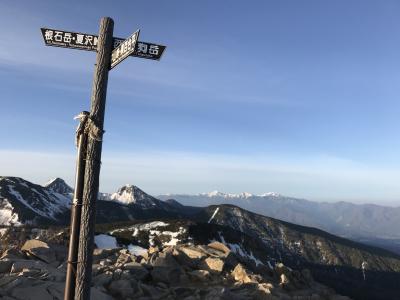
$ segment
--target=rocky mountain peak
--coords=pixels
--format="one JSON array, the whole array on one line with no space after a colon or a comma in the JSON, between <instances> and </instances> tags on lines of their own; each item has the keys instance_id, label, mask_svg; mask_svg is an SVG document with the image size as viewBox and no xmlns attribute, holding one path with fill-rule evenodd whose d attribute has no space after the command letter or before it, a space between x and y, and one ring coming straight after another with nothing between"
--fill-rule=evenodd
<instances>
[{"instance_id":1,"label":"rocky mountain peak","mask_svg":"<svg viewBox=\"0 0 400 300\"><path fill-rule=\"evenodd\" d=\"M127 184L122 187L118 189L119 190L115 193L111 194L111 200L115 200L125 204L140 204L140 202L153 202L153 197L149 195L136 186L131 184Z\"/></svg>"},{"instance_id":2,"label":"rocky mountain peak","mask_svg":"<svg viewBox=\"0 0 400 300\"><path fill-rule=\"evenodd\" d=\"M57 177L48 181L44 186L47 190L64 195L69 195L73 193L73 188L68 185L63 179Z\"/></svg>"}]
</instances>

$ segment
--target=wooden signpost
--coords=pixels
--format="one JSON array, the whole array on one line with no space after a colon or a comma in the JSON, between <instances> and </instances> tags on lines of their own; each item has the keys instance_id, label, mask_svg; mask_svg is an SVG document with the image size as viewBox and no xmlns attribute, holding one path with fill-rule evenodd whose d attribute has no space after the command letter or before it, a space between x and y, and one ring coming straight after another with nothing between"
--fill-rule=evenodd
<instances>
[{"instance_id":1,"label":"wooden signpost","mask_svg":"<svg viewBox=\"0 0 400 300\"><path fill-rule=\"evenodd\" d=\"M92 261L94 242L95 206L98 195L104 118L108 77L108 72L125 59L130 56L156 60L160 59L166 47L161 45L138 41L140 30L135 31L128 39L113 38L113 32L114 22L110 17L101 18L99 35L81 33L45 28L41 28L41 30L45 45L97 52L91 99L91 112L82 112L78 117L81 122L77 132L77 142L78 150L75 189L71 210L71 229L64 300L85 300L90 299L91 276L92 270Z\"/></svg>"}]
</instances>

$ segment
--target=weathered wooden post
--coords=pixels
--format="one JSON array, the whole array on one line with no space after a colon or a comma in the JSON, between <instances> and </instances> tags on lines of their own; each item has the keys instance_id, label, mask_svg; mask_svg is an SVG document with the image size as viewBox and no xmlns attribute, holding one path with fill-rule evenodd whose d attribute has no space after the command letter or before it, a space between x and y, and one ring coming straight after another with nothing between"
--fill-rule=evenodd
<instances>
[{"instance_id":1,"label":"weathered wooden post","mask_svg":"<svg viewBox=\"0 0 400 300\"><path fill-rule=\"evenodd\" d=\"M114 23L111 18L106 17L101 19L100 26L97 50L96 63L92 90L90 115L88 121L88 134L84 186L82 203L80 235L79 239L78 258L76 280L75 299L83 300L90 299L90 291L92 267L92 261L94 241L95 209L96 202L98 195L101 159L102 141L104 119L108 78L108 74L111 63L111 55L113 48L113 31Z\"/></svg>"},{"instance_id":2,"label":"weathered wooden post","mask_svg":"<svg viewBox=\"0 0 400 300\"><path fill-rule=\"evenodd\" d=\"M73 300L75 292L75 280L77 261L79 240L79 236L81 216L82 198L84 181L87 139L87 133L85 133L86 124L89 116L89 112L84 111L75 118L81 120L76 132L76 142L78 150L77 152L76 171L75 186L73 199L71 207L71 215L70 236L67 266L66 280L64 296L64 300Z\"/></svg>"}]
</instances>

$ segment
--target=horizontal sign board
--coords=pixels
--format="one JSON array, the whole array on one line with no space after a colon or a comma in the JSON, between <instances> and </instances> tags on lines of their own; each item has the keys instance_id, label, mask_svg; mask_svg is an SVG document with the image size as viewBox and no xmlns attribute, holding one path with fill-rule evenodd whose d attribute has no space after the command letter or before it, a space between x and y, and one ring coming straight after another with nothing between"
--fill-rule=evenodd
<instances>
[{"instance_id":1,"label":"horizontal sign board","mask_svg":"<svg viewBox=\"0 0 400 300\"><path fill-rule=\"evenodd\" d=\"M45 43L48 46L52 46L68 48L91 51L97 51L98 36L96 35L59 30L46 28L41 28L42 35ZM155 60L159 60L161 57L166 47L166 46L156 44L147 42L138 41L135 46L135 51L129 55L138 57ZM113 49L117 48L125 39L119 38L114 38Z\"/></svg>"},{"instance_id":2,"label":"horizontal sign board","mask_svg":"<svg viewBox=\"0 0 400 300\"><path fill-rule=\"evenodd\" d=\"M112 51L111 58L111 69L113 68L135 51L135 47L137 43L139 36L140 30L138 30L135 32L121 43Z\"/></svg>"}]
</instances>

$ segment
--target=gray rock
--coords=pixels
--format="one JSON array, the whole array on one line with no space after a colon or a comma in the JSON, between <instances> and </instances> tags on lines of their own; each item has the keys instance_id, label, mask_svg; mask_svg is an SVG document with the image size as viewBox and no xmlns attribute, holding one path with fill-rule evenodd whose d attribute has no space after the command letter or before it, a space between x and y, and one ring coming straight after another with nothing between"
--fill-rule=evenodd
<instances>
[{"instance_id":1,"label":"gray rock","mask_svg":"<svg viewBox=\"0 0 400 300\"><path fill-rule=\"evenodd\" d=\"M109 284L113 280L113 276L112 272L108 271L105 272L98 275L93 278L93 282L94 286L105 286Z\"/></svg>"},{"instance_id":2,"label":"gray rock","mask_svg":"<svg viewBox=\"0 0 400 300\"><path fill-rule=\"evenodd\" d=\"M116 259L116 264L119 265L123 265L127 263L129 263L133 261L131 255L128 253L126 253L122 252L119 256L117 260ZM120 253L121 251L122 251L121 249Z\"/></svg>"},{"instance_id":3,"label":"gray rock","mask_svg":"<svg viewBox=\"0 0 400 300\"><path fill-rule=\"evenodd\" d=\"M210 272L206 270L194 270L190 272L188 272L189 277L195 281L204 282L208 281L210 278Z\"/></svg>"},{"instance_id":4,"label":"gray rock","mask_svg":"<svg viewBox=\"0 0 400 300\"><path fill-rule=\"evenodd\" d=\"M13 261L8 258L3 258L5 259L0 260L0 273L6 273L10 272L13 262Z\"/></svg>"},{"instance_id":5,"label":"gray rock","mask_svg":"<svg viewBox=\"0 0 400 300\"><path fill-rule=\"evenodd\" d=\"M152 271L151 272L152 279L156 282L162 282L172 285L170 284L175 284L179 283L180 280L181 270L180 268L166 267L154 267Z\"/></svg>"},{"instance_id":6,"label":"gray rock","mask_svg":"<svg viewBox=\"0 0 400 300\"><path fill-rule=\"evenodd\" d=\"M141 288L145 296L147 296L154 300L159 299L165 299L166 296L170 293L169 290L159 288L144 284L140 284L140 288Z\"/></svg>"},{"instance_id":7,"label":"gray rock","mask_svg":"<svg viewBox=\"0 0 400 300\"><path fill-rule=\"evenodd\" d=\"M0 258L0 260L7 259L13 260L18 259L26 259L26 257L25 253L15 248L11 248L6 250L5 250Z\"/></svg>"},{"instance_id":8,"label":"gray rock","mask_svg":"<svg viewBox=\"0 0 400 300\"><path fill-rule=\"evenodd\" d=\"M24 300L38 300L36 299L45 300L53 300L53 296L48 293L47 288L49 285L49 283L46 283L38 285L34 286L31 286L17 287L12 290L11 295L17 299Z\"/></svg>"},{"instance_id":9,"label":"gray rock","mask_svg":"<svg viewBox=\"0 0 400 300\"><path fill-rule=\"evenodd\" d=\"M63 283L51 283L47 288L47 289L49 293L53 298L53 299L62 300L64 297L65 282L61 282Z\"/></svg>"},{"instance_id":10,"label":"gray rock","mask_svg":"<svg viewBox=\"0 0 400 300\"><path fill-rule=\"evenodd\" d=\"M168 284L177 283L179 282L181 271L181 267L174 258L171 253L159 253L159 256L152 261L153 268L151 272L151 276L155 282L163 282Z\"/></svg>"},{"instance_id":11,"label":"gray rock","mask_svg":"<svg viewBox=\"0 0 400 300\"><path fill-rule=\"evenodd\" d=\"M121 280L117 280L112 282L109 286L109 290L111 294L117 297L122 297L120 298L125 299L133 296L135 291L131 285L131 282L127 280L123 279Z\"/></svg>"},{"instance_id":12,"label":"gray rock","mask_svg":"<svg viewBox=\"0 0 400 300\"><path fill-rule=\"evenodd\" d=\"M95 263L102 259L106 258L113 255L113 254L118 253L121 249L122 248L104 249L95 248L93 252L93 262L95 262Z\"/></svg>"},{"instance_id":13,"label":"gray rock","mask_svg":"<svg viewBox=\"0 0 400 300\"><path fill-rule=\"evenodd\" d=\"M124 269L130 271L128 272L137 279L139 280L143 280L149 276L149 271L140 264L135 262L129 262L131 263L126 263L123 267Z\"/></svg>"},{"instance_id":14,"label":"gray rock","mask_svg":"<svg viewBox=\"0 0 400 300\"><path fill-rule=\"evenodd\" d=\"M113 300L114 298L101 291L97 288L96 287L92 287L90 291L91 297L91 299L96 300Z\"/></svg>"}]
</instances>

